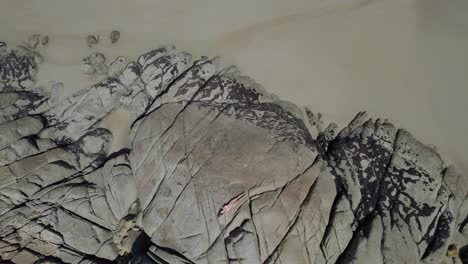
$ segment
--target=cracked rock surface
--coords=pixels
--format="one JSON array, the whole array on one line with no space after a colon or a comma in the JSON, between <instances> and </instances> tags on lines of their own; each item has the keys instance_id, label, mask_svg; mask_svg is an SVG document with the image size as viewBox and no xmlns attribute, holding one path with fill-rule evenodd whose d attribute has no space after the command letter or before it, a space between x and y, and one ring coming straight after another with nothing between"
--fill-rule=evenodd
<instances>
[{"instance_id":1,"label":"cracked rock surface","mask_svg":"<svg viewBox=\"0 0 468 264\"><path fill-rule=\"evenodd\" d=\"M134 61L117 58L101 81L89 88L62 99L35 86L35 75L38 68L36 53L19 50L8 50L5 43L0 44L0 262L12 263L305 263L462 263L468 256L468 177L454 166L444 162L436 150L423 144L407 131L382 120L369 118L365 112L359 113L341 132L335 124L325 126L320 117L308 109L304 111L269 94L251 79L241 74L233 67L221 68L217 60L203 57L193 62L190 53L177 51L172 47L163 47L147 52ZM121 107L129 110L132 124L130 132L131 147L111 152L112 132L99 126L103 119Z\"/></svg>"}]
</instances>

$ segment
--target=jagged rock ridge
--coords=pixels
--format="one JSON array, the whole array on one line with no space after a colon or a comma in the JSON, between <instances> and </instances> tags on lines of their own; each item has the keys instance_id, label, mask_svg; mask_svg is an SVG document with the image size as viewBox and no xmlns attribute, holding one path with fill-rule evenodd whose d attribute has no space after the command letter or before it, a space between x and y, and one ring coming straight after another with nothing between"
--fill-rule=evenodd
<instances>
[{"instance_id":1,"label":"jagged rock ridge","mask_svg":"<svg viewBox=\"0 0 468 264\"><path fill-rule=\"evenodd\" d=\"M371 263L460 263L458 255L466 259L468 236L467 200L468 178L454 167L446 165L437 152L421 143L409 133L385 121L371 119L364 113L359 113L351 123L337 134L337 127L334 123L324 128L320 118L307 109L305 119L294 107L278 100L233 68L220 69L216 59L202 58L193 62L190 54L167 47L158 48L121 67L113 67L110 75L92 87L61 100L34 85L38 53L18 50L8 51L4 42L0 45L0 260L9 263ZM133 123L131 131L132 148L109 153L112 136L111 131L98 127L101 120L120 107L129 109Z\"/></svg>"}]
</instances>

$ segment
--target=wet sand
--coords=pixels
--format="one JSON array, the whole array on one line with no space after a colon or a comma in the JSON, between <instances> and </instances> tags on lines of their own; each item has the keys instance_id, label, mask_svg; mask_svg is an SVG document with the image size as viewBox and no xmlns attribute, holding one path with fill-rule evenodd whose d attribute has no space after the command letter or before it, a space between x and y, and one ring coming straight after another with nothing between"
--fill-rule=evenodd
<instances>
[{"instance_id":1,"label":"wet sand","mask_svg":"<svg viewBox=\"0 0 468 264\"><path fill-rule=\"evenodd\" d=\"M80 60L94 50L103 51L109 60L121 55L132 59L143 52L163 44L176 44L179 49L184 49L196 55L221 56L223 63L236 65L245 73L281 98L323 113L326 119L344 125L359 111L367 110L372 116L386 118L414 133L423 142L433 145L447 157L468 172L468 124L466 117L468 110L468 2L463 0L376 0L344 0L240 1L208 0L194 1L104 1L17 0L1 1L0 18L0 39L11 45L17 44L33 32L50 35L49 45L39 48L46 59L38 74L39 82L45 84L50 80L63 81L68 95L98 82L100 77L82 75L79 70ZM113 149L117 149L129 144L125 124L127 113L121 110L104 120L103 124L114 132L115 138ZM92 33L101 35L101 43L92 49L86 46L85 37ZM108 36L113 28L121 31L121 40L112 46Z\"/></svg>"}]
</instances>

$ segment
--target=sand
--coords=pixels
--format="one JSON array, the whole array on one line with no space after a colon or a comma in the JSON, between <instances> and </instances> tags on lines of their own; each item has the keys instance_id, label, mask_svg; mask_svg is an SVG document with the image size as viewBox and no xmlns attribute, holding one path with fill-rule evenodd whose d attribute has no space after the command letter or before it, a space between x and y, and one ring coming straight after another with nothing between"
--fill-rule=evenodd
<instances>
[{"instance_id":1,"label":"sand","mask_svg":"<svg viewBox=\"0 0 468 264\"><path fill-rule=\"evenodd\" d=\"M367 110L372 116L388 118L400 126L409 130L425 143L432 144L447 157L468 172L468 124L466 117L468 110L468 2L463 0L354 0L295 0L281 1L251 0L145 1L85 0L73 1L51 0L0 1L0 39L12 45L17 44L33 32L50 35L49 45L41 49L46 61L41 67L38 76L39 82L44 84L51 80L63 81L68 95L98 82L100 77L90 77L79 73L79 60L94 50L103 51L109 59L122 55L131 59L145 51L163 44L176 44L178 48L190 51L196 55L221 56L223 63L237 65L245 73L282 98L323 113L326 119L345 124L360 110ZM121 109L102 123L115 133L114 149L128 145L126 117L127 113ZM90 33L99 34L102 42L92 50L85 45L85 38ZM117 44L111 45L108 36L113 28L121 31L121 39Z\"/></svg>"}]
</instances>

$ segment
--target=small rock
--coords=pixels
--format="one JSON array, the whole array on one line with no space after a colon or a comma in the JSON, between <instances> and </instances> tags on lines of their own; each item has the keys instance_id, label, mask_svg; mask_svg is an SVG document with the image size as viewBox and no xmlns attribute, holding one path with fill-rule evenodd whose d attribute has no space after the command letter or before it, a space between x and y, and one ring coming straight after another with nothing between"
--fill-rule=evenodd
<instances>
[{"instance_id":1,"label":"small rock","mask_svg":"<svg viewBox=\"0 0 468 264\"><path fill-rule=\"evenodd\" d=\"M94 52L89 55L89 56L82 59L81 67L80 67L82 72L86 74L94 74L96 73L101 74L105 74L106 72L106 64L105 66L106 59L104 55L102 53L98 52Z\"/></svg>"},{"instance_id":2,"label":"small rock","mask_svg":"<svg viewBox=\"0 0 468 264\"><path fill-rule=\"evenodd\" d=\"M89 63L94 66L99 66L104 65L105 61L106 63L106 59L105 57L102 53L98 52L94 52L88 57L89 59Z\"/></svg>"},{"instance_id":3,"label":"small rock","mask_svg":"<svg viewBox=\"0 0 468 264\"><path fill-rule=\"evenodd\" d=\"M40 41L40 34L35 34L31 35L28 39L28 43L27 41L28 46L34 49L36 48Z\"/></svg>"},{"instance_id":4,"label":"small rock","mask_svg":"<svg viewBox=\"0 0 468 264\"><path fill-rule=\"evenodd\" d=\"M88 63L82 63L80 66L80 70L85 74L91 75L92 74L96 72L95 68L90 64Z\"/></svg>"},{"instance_id":5,"label":"small rock","mask_svg":"<svg viewBox=\"0 0 468 264\"><path fill-rule=\"evenodd\" d=\"M99 36L95 37L97 36L92 35L88 35L86 41L88 46L91 47L92 47L97 44L99 40Z\"/></svg>"},{"instance_id":6,"label":"small rock","mask_svg":"<svg viewBox=\"0 0 468 264\"><path fill-rule=\"evenodd\" d=\"M111 43L113 43L113 44L117 42L119 40L120 36L120 32L116 30L113 30L110 35Z\"/></svg>"},{"instance_id":7,"label":"small rock","mask_svg":"<svg viewBox=\"0 0 468 264\"><path fill-rule=\"evenodd\" d=\"M43 36L42 41L41 39L41 44L44 46L48 44L49 40L49 36Z\"/></svg>"},{"instance_id":8,"label":"small rock","mask_svg":"<svg viewBox=\"0 0 468 264\"><path fill-rule=\"evenodd\" d=\"M458 249L457 245L453 244L449 245L447 252L447 256L450 257L454 257L458 255Z\"/></svg>"}]
</instances>

